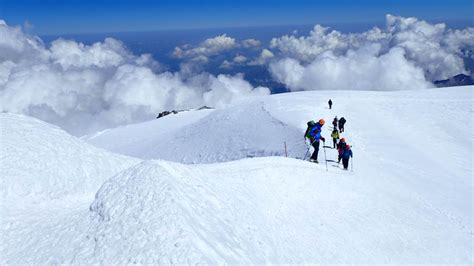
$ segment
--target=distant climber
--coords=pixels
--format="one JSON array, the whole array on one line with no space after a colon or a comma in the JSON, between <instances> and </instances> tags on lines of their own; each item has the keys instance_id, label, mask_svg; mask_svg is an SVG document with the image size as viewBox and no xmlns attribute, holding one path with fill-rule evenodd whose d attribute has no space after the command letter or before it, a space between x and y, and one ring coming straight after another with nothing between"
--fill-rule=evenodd
<instances>
[{"instance_id":1,"label":"distant climber","mask_svg":"<svg viewBox=\"0 0 474 266\"><path fill-rule=\"evenodd\" d=\"M333 104L331 99L330 98L328 102L329 108L330 110L332 108L332 104Z\"/></svg>"},{"instance_id":2,"label":"distant climber","mask_svg":"<svg viewBox=\"0 0 474 266\"><path fill-rule=\"evenodd\" d=\"M334 129L337 129L338 124L338 120L337 116L336 116L333 121L334 122L332 122Z\"/></svg>"},{"instance_id":3,"label":"distant climber","mask_svg":"<svg viewBox=\"0 0 474 266\"><path fill-rule=\"evenodd\" d=\"M308 122L308 128L306 131L305 137L309 139L312 146L313 146L314 150L312 155L310 159L310 161L317 163L318 163L318 156L320 141L321 139L324 143L325 142L325 138L321 135L322 127L325 123L325 119L321 119L317 122L319 123L314 123L314 121L312 121ZM310 127L311 124L311 129Z\"/></svg>"},{"instance_id":4,"label":"distant climber","mask_svg":"<svg viewBox=\"0 0 474 266\"><path fill-rule=\"evenodd\" d=\"M335 149L340 136L338 131L337 128L334 128L332 133L331 136L333 140L333 148Z\"/></svg>"},{"instance_id":5,"label":"distant climber","mask_svg":"<svg viewBox=\"0 0 474 266\"><path fill-rule=\"evenodd\" d=\"M342 155L342 158L344 170L348 170L349 163L349 159L354 156L353 155L350 145L347 144L345 149Z\"/></svg>"},{"instance_id":6,"label":"distant climber","mask_svg":"<svg viewBox=\"0 0 474 266\"><path fill-rule=\"evenodd\" d=\"M338 162L339 164L342 158L342 155L346 147L346 145L345 138L341 138L338 144L337 143L338 155Z\"/></svg>"},{"instance_id":7,"label":"distant climber","mask_svg":"<svg viewBox=\"0 0 474 266\"><path fill-rule=\"evenodd\" d=\"M341 133L344 132L344 126L346 122L345 118L343 117L341 117L338 122L339 124L339 130Z\"/></svg>"}]
</instances>

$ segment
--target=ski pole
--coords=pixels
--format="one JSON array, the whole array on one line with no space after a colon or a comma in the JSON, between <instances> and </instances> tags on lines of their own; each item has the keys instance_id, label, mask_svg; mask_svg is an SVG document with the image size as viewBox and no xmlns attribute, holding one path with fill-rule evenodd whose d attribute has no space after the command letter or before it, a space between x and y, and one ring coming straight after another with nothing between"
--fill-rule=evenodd
<instances>
[{"instance_id":1,"label":"ski pole","mask_svg":"<svg viewBox=\"0 0 474 266\"><path fill-rule=\"evenodd\" d=\"M305 155L303 159L304 160L306 160L306 158L309 152L311 145L309 145ZM305 142L306 144L306 139Z\"/></svg>"},{"instance_id":2,"label":"ski pole","mask_svg":"<svg viewBox=\"0 0 474 266\"><path fill-rule=\"evenodd\" d=\"M309 145L305 155L303 159L304 160L306 160L306 158L312 145L316 140L314 140L314 141L309 144L311 145ZM306 143L306 140L305 141Z\"/></svg>"},{"instance_id":3,"label":"ski pole","mask_svg":"<svg viewBox=\"0 0 474 266\"><path fill-rule=\"evenodd\" d=\"M351 172L353 172L353 160L354 160L352 156L350 157L351 159ZM354 141L352 146L353 148L354 145Z\"/></svg>"},{"instance_id":4,"label":"ski pole","mask_svg":"<svg viewBox=\"0 0 474 266\"><path fill-rule=\"evenodd\" d=\"M328 170L327 160L326 153L326 149L323 141L323 146L325 158L326 170L327 172Z\"/></svg>"}]
</instances>

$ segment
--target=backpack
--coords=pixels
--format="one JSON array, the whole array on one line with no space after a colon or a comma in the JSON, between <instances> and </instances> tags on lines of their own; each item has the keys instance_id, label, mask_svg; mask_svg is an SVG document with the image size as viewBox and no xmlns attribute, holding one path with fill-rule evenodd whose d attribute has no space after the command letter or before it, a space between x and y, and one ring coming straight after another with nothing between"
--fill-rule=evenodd
<instances>
[{"instance_id":1,"label":"backpack","mask_svg":"<svg viewBox=\"0 0 474 266\"><path fill-rule=\"evenodd\" d=\"M307 123L307 129L305 133L305 137L308 138L310 138L311 137L309 133L310 133L311 129L315 126L316 126L316 122L312 120L308 122Z\"/></svg>"}]
</instances>

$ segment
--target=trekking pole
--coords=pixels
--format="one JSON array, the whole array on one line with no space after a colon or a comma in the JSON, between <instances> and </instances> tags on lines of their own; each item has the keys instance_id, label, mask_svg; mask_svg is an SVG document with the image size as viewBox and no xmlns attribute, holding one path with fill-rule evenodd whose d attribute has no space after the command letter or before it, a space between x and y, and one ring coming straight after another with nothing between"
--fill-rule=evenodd
<instances>
[{"instance_id":1,"label":"trekking pole","mask_svg":"<svg viewBox=\"0 0 474 266\"><path fill-rule=\"evenodd\" d=\"M308 145L308 148L304 157L303 160L306 160L306 158L309 152L311 145ZM305 142L306 144L306 139Z\"/></svg>"},{"instance_id":2,"label":"trekking pole","mask_svg":"<svg viewBox=\"0 0 474 266\"><path fill-rule=\"evenodd\" d=\"M353 160L354 160L352 156L351 158L351 172L353 172Z\"/></svg>"},{"instance_id":3,"label":"trekking pole","mask_svg":"<svg viewBox=\"0 0 474 266\"><path fill-rule=\"evenodd\" d=\"M353 172L353 160L354 160L352 156L351 157L351 172ZM352 146L354 146L354 141L353 144Z\"/></svg>"},{"instance_id":4,"label":"trekking pole","mask_svg":"<svg viewBox=\"0 0 474 266\"><path fill-rule=\"evenodd\" d=\"M326 170L327 172L328 170L327 160L326 153L326 149L324 143L323 146L325 158Z\"/></svg>"},{"instance_id":5,"label":"trekking pole","mask_svg":"<svg viewBox=\"0 0 474 266\"><path fill-rule=\"evenodd\" d=\"M309 151L312 146L312 144L317 140L313 140L315 141L312 141L308 147L308 148L304 157L303 160L306 160L307 154L308 156ZM306 139L305 142L306 144Z\"/></svg>"}]
</instances>

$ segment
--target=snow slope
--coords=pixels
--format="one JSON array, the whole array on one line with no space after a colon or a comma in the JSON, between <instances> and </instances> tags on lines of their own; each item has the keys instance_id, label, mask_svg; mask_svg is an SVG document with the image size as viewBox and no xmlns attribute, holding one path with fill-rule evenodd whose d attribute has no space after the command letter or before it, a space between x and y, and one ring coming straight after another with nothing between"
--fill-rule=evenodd
<instances>
[{"instance_id":1,"label":"snow slope","mask_svg":"<svg viewBox=\"0 0 474 266\"><path fill-rule=\"evenodd\" d=\"M185 127L198 121L205 117L214 111L213 109L204 109L199 111L195 110L180 112L177 114L173 114L157 119L146 122L118 127L118 128L104 130L94 134L81 137L82 139L95 145L117 153L125 154L131 156L143 158L149 158L151 153L150 148L155 147L165 139L172 138ZM139 132L139 134L130 134L133 132Z\"/></svg>"},{"instance_id":2,"label":"snow slope","mask_svg":"<svg viewBox=\"0 0 474 266\"><path fill-rule=\"evenodd\" d=\"M473 87L466 87L404 92L306 92L276 95L242 103L228 109L211 111L199 117L180 120L180 115L167 127L158 127L167 120L158 120L107 131L88 139L98 145L120 146L124 154L129 153L128 147L140 147L132 151L143 158L162 158L169 155L173 160L189 163L211 160L228 161L223 163L186 165L163 161L145 161L116 174L102 185L94 201L72 200L2 206L0 263L316 263L457 263L472 264L473 224L472 215ZM282 155L282 141L287 141L290 157L302 157L305 150L302 138L307 120L323 117L329 122L335 114L348 119L345 136L354 147L354 172L344 172L331 161L327 172L324 164L315 164L290 158L278 157L250 158L234 161L228 160L263 155ZM169 146L161 145L142 128L165 137L170 134L181 140L167 139ZM235 138L221 139L221 124L230 125ZM328 159L335 159L337 151L327 148ZM326 103L329 97L334 101L333 111L326 108ZM223 144L228 145L226 153L218 153ZM173 150L180 154L186 152L186 156L173 155ZM251 125L259 125L254 129L244 128Z\"/></svg>"},{"instance_id":3,"label":"snow slope","mask_svg":"<svg viewBox=\"0 0 474 266\"><path fill-rule=\"evenodd\" d=\"M293 148L287 152L290 157L296 157L305 152L305 144L302 140L304 133L297 128L291 127L275 118L266 110L264 102L257 101L249 103L243 103L228 109L192 111L155 120L144 123L111 129L104 132L82 138L90 143L114 152L146 159L163 159L185 163L208 163L228 161L249 157L276 156L285 156L285 143Z\"/></svg>"},{"instance_id":4,"label":"snow slope","mask_svg":"<svg viewBox=\"0 0 474 266\"><path fill-rule=\"evenodd\" d=\"M0 113L0 155L0 172L2 176L0 180L0 197L4 200L8 199L17 200L31 199L35 200L57 198L61 196L76 194L93 193L108 178L116 173L133 165L139 163L139 160L124 156L116 155L83 142L65 132L57 127L37 119L21 115L6 113Z\"/></svg>"},{"instance_id":5,"label":"snow slope","mask_svg":"<svg viewBox=\"0 0 474 266\"><path fill-rule=\"evenodd\" d=\"M217 164L187 166L163 161L148 161L122 172L104 184L97 194L89 210L78 208L76 212L59 212L49 215L49 221L37 222L39 230L27 230L17 225L6 232L5 245L16 248L2 251L8 263L56 262L60 263L288 263L466 263L472 260L470 241L472 236L451 219L428 204L413 191L396 194L389 188L377 191L355 179L353 174L340 172L326 172L323 166L279 157L267 157ZM20 238L22 247L14 246Z\"/></svg>"}]
</instances>

